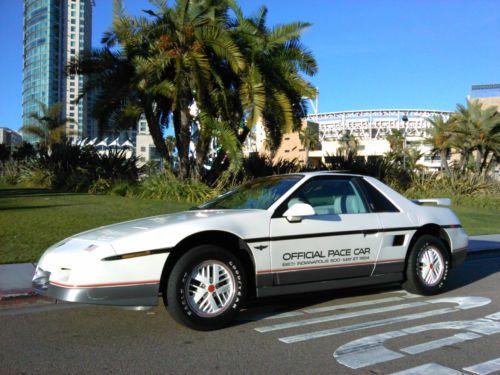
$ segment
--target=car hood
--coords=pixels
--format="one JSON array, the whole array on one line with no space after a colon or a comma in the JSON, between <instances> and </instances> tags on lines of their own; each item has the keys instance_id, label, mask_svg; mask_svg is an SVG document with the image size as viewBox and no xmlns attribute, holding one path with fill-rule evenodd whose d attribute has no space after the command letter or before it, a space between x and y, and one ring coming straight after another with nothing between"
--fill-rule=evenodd
<instances>
[{"instance_id":1,"label":"car hood","mask_svg":"<svg viewBox=\"0 0 500 375\"><path fill-rule=\"evenodd\" d=\"M269 221L265 220L270 215L266 210L246 209L242 210L195 210L144 218L106 226L81 233L71 237L90 242L111 244L117 254L152 249L160 249L174 246L183 239L192 234L205 231L222 231L231 233L243 238L263 237L268 235Z\"/></svg>"}]
</instances>

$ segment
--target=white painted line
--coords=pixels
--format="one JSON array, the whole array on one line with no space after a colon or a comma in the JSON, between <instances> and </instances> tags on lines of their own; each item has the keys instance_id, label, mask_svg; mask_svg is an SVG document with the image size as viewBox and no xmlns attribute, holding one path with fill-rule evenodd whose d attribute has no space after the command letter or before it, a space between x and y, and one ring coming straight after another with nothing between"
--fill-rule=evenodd
<instances>
[{"instance_id":1,"label":"white painted line","mask_svg":"<svg viewBox=\"0 0 500 375\"><path fill-rule=\"evenodd\" d=\"M399 353L385 348L383 344L387 340L394 338L405 336L406 333L399 331L394 331L366 337L349 343L338 348L333 355L337 362L345 366L353 369L357 369L376 364L404 357L405 355Z\"/></svg>"},{"instance_id":2,"label":"white painted line","mask_svg":"<svg viewBox=\"0 0 500 375\"><path fill-rule=\"evenodd\" d=\"M405 370L398 372L390 374L391 375L420 375L424 374L441 375L462 375L462 372L434 363L429 363L423 365Z\"/></svg>"},{"instance_id":3,"label":"white painted line","mask_svg":"<svg viewBox=\"0 0 500 375\"><path fill-rule=\"evenodd\" d=\"M305 314L299 311L291 311L289 312L282 313L275 315L267 316L262 319L265 320L269 320L285 318L300 316L302 316Z\"/></svg>"},{"instance_id":4,"label":"white painted line","mask_svg":"<svg viewBox=\"0 0 500 375\"><path fill-rule=\"evenodd\" d=\"M498 312L493 314L492 314L485 317L486 319L499 320L500 320L500 312Z\"/></svg>"},{"instance_id":5,"label":"white painted line","mask_svg":"<svg viewBox=\"0 0 500 375\"><path fill-rule=\"evenodd\" d=\"M397 331L387 332L365 337L352 341L341 346L334 352L333 357L341 364L351 368L356 369L384 362L405 356L384 346L385 341L397 337L401 337L412 334L421 334L431 331L454 330L464 330L468 332L437 340L430 341L402 349L400 351L410 354L416 354L454 344L483 337L482 334L489 335L500 333L500 322L494 322L483 318L474 320L454 321L432 323L411 327Z\"/></svg>"},{"instance_id":6,"label":"white painted line","mask_svg":"<svg viewBox=\"0 0 500 375\"><path fill-rule=\"evenodd\" d=\"M491 374L496 372L500 372L500 357L495 359L481 363L471 366L464 368L463 369L463 370L479 375L486 375Z\"/></svg>"},{"instance_id":7,"label":"white painted line","mask_svg":"<svg viewBox=\"0 0 500 375\"><path fill-rule=\"evenodd\" d=\"M329 306L316 308L306 309L302 311L311 314L318 313L327 312L352 308L367 306L384 303L393 302L403 301L403 297L392 297L388 298L381 299L368 301L357 302L339 305Z\"/></svg>"},{"instance_id":8,"label":"white painted line","mask_svg":"<svg viewBox=\"0 0 500 375\"><path fill-rule=\"evenodd\" d=\"M438 349L443 347L452 345L475 339L483 337L479 335L471 332L467 333L461 333L451 336L444 338L426 342L421 344L416 345L403 348L400 350L403 352L414 355L428 351Z\"/></svg>"},{"instance_id":9,"label":"white painted line","mask_svg":"<svg viewBox=\"0 0 500 375\"><path fill-rule=\"evenodd\" d=\"M416 302L412 303L369 309L360 311L341 314L331 315L315 318L283 323L267 326L255 328L256 331L263 333L278 330L291 328L334 321L351 318L355 318L363 316L394 311L424 306L428 304L425 302Z\"/></svg>"},{"instance_id":10,"label":"white painted line","mask_svg":"<svg viewBox=\"0 0 500 375\"><path fill-rule=\"evenodd\" d=\"M455 312L458 310L454 308L445 308L419 313L397 317L362 323L314 332L281 338L278 339L285 343L294 343L314 339L350 332L377 327L414 320Z\"/></svg>"},{"instance_id":11,"label":"white painted line","mask_svg":"<svg viewBox=\"0 0 500 375\"><path fill-rule=\"evenodd\" d=\"M450 303L455 303L459 305L454 308L446 308L440 309L397 317L362 323L314 332L281 338L279 340L286 343L293 343L345 333L364 329L377 327L424 318L454 312L461 310L476 308L489 304L491 299L484 297L451 297L432 300L422 303L427 304ZM476 330L474 332L483 333Z\"/></svg>"}]
</instances>

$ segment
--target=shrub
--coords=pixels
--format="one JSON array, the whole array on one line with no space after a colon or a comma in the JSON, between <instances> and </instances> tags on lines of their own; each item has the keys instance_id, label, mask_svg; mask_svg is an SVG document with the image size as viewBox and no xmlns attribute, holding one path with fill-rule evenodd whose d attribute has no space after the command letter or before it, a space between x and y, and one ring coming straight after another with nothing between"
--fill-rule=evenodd
<instances>
[{"instance_id":1,"label":"shrub","mask_svg":"<svg viewBox=\"0 0 500 375\"><path fill-rule=\"evenodd\" d=\"M118 182L114 182L109 192L112 195L125 197L126 196L131 196L138 195L137 192L138 188L136 183L127 181L116 181Z\"/></svg>"},{"instance_id":2,"label":"shrub","mask_svg":"<svg viewBox=\"0 0 500 375\"><path fill-rule=\"evenodd\" d=\"M26 186L30 187L51 188L53 184L54 180L54 173L49 169L45 167L34 161L30 161L25 163L20 168L22 172L20 177L19 182Z\"/></svg>"},{"instance_id":3,"label":"shrub","mask_svg":"<svg viewBox=\"0 0 500 375\"><path fill-rule=\"evenodd\" d=\"M97 180L91 183L89 187L88 192L92 194L107 194L110 190L112 186L112 181L109 179L102 178L98 178Z\"/></svg>"},{"instance_id":4,"label":"shrub","mask_svg":"<svg viewBox=\"0 0 500 375\"><path fill-rule=\"evenodd\" d=\"M21 173L20 163L13 161L8 161L0 164L0 183L10 185L15 185L19 183L22 174Z\"/></svg>"},{"instance_id":5,"label":"shrub","mask_svg":"<svg viewBox=\"0 0 500 375\"><path fill-rule=\"evenodd\" d=\"M157 174L146 178L140 183L137 195L143 198L167 200L172 201L194 203L199 203L207 200L217 195L218 191L209 187L203 183L194 179L181 180L176 178L177 177L168 171L163 173Z\"/></svg>"}]
</instances>

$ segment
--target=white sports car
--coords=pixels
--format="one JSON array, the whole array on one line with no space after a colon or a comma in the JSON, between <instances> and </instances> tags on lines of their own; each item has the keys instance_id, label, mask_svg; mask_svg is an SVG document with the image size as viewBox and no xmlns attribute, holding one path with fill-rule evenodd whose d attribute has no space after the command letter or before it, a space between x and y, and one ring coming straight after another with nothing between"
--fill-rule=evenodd
<instances>
[{"instance_id":1,"label":"white sports car","mask_svg":"<svg viewBox=\"0 0 500 375\"><path fill-rule=\"evenodd\" d=\"M443 290L450 268L458 265L465 260L468 239L458 219L449 208L420 205L425 201L410 201L374 178L358 175L327 172L313 172L267 177L254 180L190 211L146 218L99 228L67 238L46 250L39 262L33 280L33 287L38 293L61 300L85 303L143 307L157 305L160 293L171 315L178 321L192 328L205 330L219 328L229 324L246 298L289 294L384 283L399 282L412 293L433 294ZM448 198L427 200L439 204L449 204Z\"/></svg>"}]
</instances>

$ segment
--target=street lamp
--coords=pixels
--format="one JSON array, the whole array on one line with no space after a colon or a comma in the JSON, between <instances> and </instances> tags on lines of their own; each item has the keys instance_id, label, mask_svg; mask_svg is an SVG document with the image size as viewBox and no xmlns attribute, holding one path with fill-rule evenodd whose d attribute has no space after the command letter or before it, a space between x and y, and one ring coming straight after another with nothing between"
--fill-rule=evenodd
<instances>
[{"instance_id":1,"label":"street lamp","mask_svg":"<svg viewBox=\"0 0 500 375\"><path fill-rule=\"evenodd\" d=\"M402 120L404 124L404 130L403 151L403 166L405 170L406 168L406 129L408 118L406 114L402 116Z\"/></svg>"}]
</instances>

